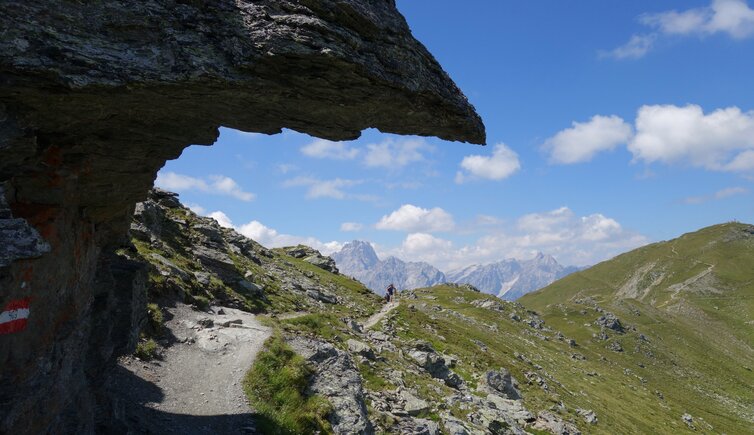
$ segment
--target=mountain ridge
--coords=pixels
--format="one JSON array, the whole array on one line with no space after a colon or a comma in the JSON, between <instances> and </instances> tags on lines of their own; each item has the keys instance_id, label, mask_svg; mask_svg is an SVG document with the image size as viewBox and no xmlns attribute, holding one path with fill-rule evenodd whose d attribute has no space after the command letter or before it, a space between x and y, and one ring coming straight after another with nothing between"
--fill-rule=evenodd
<instances>
[{"instance_id":1,"label":"mountain ridge","mask_svg":"<svg viewBox=\"0 0 754 435\"><path fill-rule=\"evenodd\" d=\"M533 259L521 260L510 258L495 262L483 264L476 264L444 272L425 262L407 262L392 256L380 260L370 242L355 240L348 243L339 251L331 255L337 264L340 270L364 283L367 287L380 294L384 293L384 289L391 283L402 289L415 289L443 283L471 284L486 293L495 295L507 300L513 300L531 291L541 288L579 269L572 266L565 267L559 264L554 257L538 252Z\"/></svg>"}]
</instances>

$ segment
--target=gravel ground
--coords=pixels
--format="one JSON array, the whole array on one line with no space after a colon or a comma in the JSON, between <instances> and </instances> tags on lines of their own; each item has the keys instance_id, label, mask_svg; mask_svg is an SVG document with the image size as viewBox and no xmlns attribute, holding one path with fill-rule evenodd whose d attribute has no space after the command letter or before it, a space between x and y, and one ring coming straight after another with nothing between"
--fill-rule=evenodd
<instances>
[{"instance_id":1,"label":"gravel ground","mask_svg":"<svg viewBox=\"0 0 754 435\"><path fill-rule=\"evenodd\" d=\"M144 362L132 357L123 358L111 381L115 396L121 398L125 416L132 433L152 433L208 434L213 433L255 433L252 413L242 389L242 380L271 331L259 323L252 314L230 308L213 307L208 313L197 311L182 303L175 306L167 309L165 325L174 342L164 350L160 359L150 362Z\"/></svg>"}]
</instances>

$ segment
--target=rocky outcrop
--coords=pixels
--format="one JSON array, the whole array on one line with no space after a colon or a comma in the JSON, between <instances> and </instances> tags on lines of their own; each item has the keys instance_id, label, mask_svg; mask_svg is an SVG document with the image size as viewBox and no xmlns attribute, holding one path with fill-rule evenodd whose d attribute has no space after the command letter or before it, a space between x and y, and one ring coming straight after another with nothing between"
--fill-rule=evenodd
<instances>
[{"instance_id":1,"label":"rocky outcrop","mask_svg":"<svg viewBox=\"0 0 754 435\"><path fill-rule=\"evenodd\" d=\"M219 125L269 134L288 128L333 140L354 139L368 126L400 134L436 135L451 140L485 142L481 119L426 49L414 39L393 1L341 0L309 1L270 0L256 1L211 0L203 2L160 0L145 2L32 2L10 0L3 3L0 24L0 176L13 217L25 221L51 249L37 249L29 259L12 256L10 265L0 267L3 302L33 296L27 329L0 341L0 403L0 432L43 432L53 426L78 432L93 431L98 380L118 349L127 349L135 328L131 307L142 303L138 284L112 287L111 282L139 283L139 268L119 260L115 253L124 243L134 204L145 198L159 168L189 144L210 144L217 138ZM208 253L201 259L221 269L229 263ZM100 318L110 320L112 337L96 329ZM96 414L107 417L106 404L99 403ZM0 246L16 243L3 237ZM1 236L14 238L15 230ZM105 349L91 345L103 341ZM5 212L0 221L11 219Z\"/></svg>"},{"instance_id":2,"label":"rocky outcrop","mask_svg":"<svg viewBox=\"0 0 754 435\"><path fill-rule=\"evenodd\" d=\"M324 396L332 405L332 411L328 417L335 434L370 434L374 432L368 419L361 379L352 359L348 353L335 348L332 344L322 341L300 337L294 337L289 342L292 348L306 359L314 368L314 374L308 387L308 393Z\"/></svg>"},{"instance_id":3,"label":"rocky outcrop","mask_svg":"<svg viewBox=\"0 0 754 435\"><path fill-rule=\"evenodd\" d=\"M299 245L294 247L282 248L289 255L295 258L299 258L322 269L335 274L339 274L339 271L334 260L330 257L322 255L319 251L304 245Z\"/></svg>"}]
</instances>

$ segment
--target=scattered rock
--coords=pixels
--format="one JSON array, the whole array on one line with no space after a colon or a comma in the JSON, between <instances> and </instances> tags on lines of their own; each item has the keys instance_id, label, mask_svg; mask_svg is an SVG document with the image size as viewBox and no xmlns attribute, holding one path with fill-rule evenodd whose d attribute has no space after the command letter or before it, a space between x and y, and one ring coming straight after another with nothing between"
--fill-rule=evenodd
<instances>
[{"instance_id":1,"label":"scattered rock","mask_svg":"<svg viewBox=\"0 0 754 435\"><path fill-rule=\"evenodd\" d=\"M424 400L418 398L407 390L403 390L399 393L404 403L403 407L404 411L413 416L417 416L430 410L429 403Z\"/></svg>"},{"instance_id":2,"label":"scattered rock","mask_svg":"<svg viewBox=\"0 0 754 435\"><path fill-rule=\"evenodd\" d=\"M605 347L608 349L614 352L623 352L624 350L621 345L618 341L612 341Z\"/></svg>"},{"instance_id":3,"label":"scattered rock","mask_svg":"<svg viewBox=\"0 0 754 435\"><path fill-rule=\"evenodd\" d=\"M536 429L549 431L551 433L557 435L580 435L581 433L575 425L569 422L564 421L560 416L549 411L541 411L538 415L533 427Z\"/></svg>"},{"instance_id":4,"label":"scattered rock","mask_svg":"<svg viewBox=\"0 0 754 435\"><path fill-rule=\"evenodd\" d=\"M579 408L575 411L583 417L585 422L589 424L597 424L598 420L598 419L595 412L591 410L587 410Z\"/></svg>"},{"instance_id":5,"label":"scattered rock","mask_svg":"<svg viewBox=\"0 0 754 435\"><path fill-rule=\"evenodd\" d=\"M480 391L499 395L499 396L513 400L520 400L521 398L520 392L516 388L517 383L508 370L502 367L501 369L492 371L487 371L482 377L477 388Z\"/></svg>"},{"instance_id":6,"label":"scattered rock","mask_svg":"<svg viewBox=\"0 0 754 435\"><path fill-rule=\"evenodd\" d=\"M681 418L684 423L686 423L687 426L692 429L695 429L693 417L689 414L688 413L684 413Z\"/></svg>"},{"instance_id":7,"label":"scattered rock","mask_svg":"<svg viewBox=\"0 0 754 435\"><path fill-rule=\"evenodd\" d=\"M348 339L347 344L349 351L355 354L363 356L368 359L372 360L375 359L375 355L373 351L369 345L360 341L353 339Z\"/></svg>"},{"instance_id":8,"label":"scattered rock","mask_svg":"<svg viewBox=\"0 0 754 435\"><path fill-rule=\"evenodd\" d=\"M594 323L598 326L610 329L616 332L622 333L624 332L624 328L617 316L610 312L604 312Z\"/></svg>"}]
</instances>

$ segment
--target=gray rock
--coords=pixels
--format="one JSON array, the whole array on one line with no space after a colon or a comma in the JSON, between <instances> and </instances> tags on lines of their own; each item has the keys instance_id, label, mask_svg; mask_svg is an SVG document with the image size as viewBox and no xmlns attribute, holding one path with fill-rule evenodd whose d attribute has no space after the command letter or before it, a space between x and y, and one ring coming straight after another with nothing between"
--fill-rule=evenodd
<instances>
[{"instance_id":1,"label":"gray rock","mask_svg":"<svg viewBox=\"0 0 754 435\"><path fill-rule=\"evenodd\" d=\"M322 292L317 289L309 289L306 291L306 295L311 298L322 302L330 304L335 304L339 302L336 296Z\"/></svg>"},{"instance_id":2,"label":"gray rock","mask_svg":"<svg viewBox=\"0 0 754 435\"><path fill-rule=\"evenodd\" d=\"M494 394L490 394L486 398L488 402L494 405L494 409L501 411L509 419L515 420L518 425L525 425L526 423L534 420L534 415L525 408L522 401L518 400L507 399Z\"/></svg>"},{"instance_id":3,"label":"gray rock","mask_svg":"<svg viewBox=\"0 0 754 435\"><path fill-rule=\"evenodd\" d=\"M417 364L429 373L432 377L443 380L445 384L453 388L458 388L464 384L463 380L457 374L452 372L446 364L445 358L432 350L429 351L421 349L427 349L426 347L419 345L419 348L415 348L407 353Z\"/></svg>"},{"instance_id":4,"label":"gray rock","mask_svg":"<svg viewBox=\"0 0 754 435\"><path fill-rule=\"evenodd\" d=\"M210 285L211 281L211 274L206 272L195 271L193 274L199 284L206 287Z\"/></svg>"},{"instance_id":5,"label":"gray rock","mask_svg":"<svg viewBox=\"0 0 754 435\"><path fill-rule=\"evenodd\" d=\"M541 411L538 415L533 427L536 429L549 431L551 433L557 435L580 435L581 433L578 428L572 423L564 421L560 416L549 411Z\"/></svg>"},{"instance_id":6,"label":"gray rock","mask_svg":"<svg viewBox=\"0 0 754 435\"><path fill-rule=\"evenodd\" d=\"M507 369L501 368L500 370L488 371L482 376L477 388L480 391L499 395L499 396L513 400L520 400L521 396L517 388L517 384L515 380Z\"/></svg>"},{"instance_id":7,"label":"gray rock","mask_svg":"<svg viewBox=\"0 0 754 435\"><path fill-rule=\"evenodd\" d=\"M598 419L596 413L592 410L588 410L579 408L575 411L583 417L585 422L589 424L596 424L598 423Z\"/></svg>"},{"instance_id":8,"label":"gray rock","mask_svg":"<svg viewBox=\"0 0 754 435\"><path fill-rule=\"evenodd\" d=\"M610 312L604 312L594 323L599 326L612 330L616 332L623 333L625 329L616 315Z\"/></svg>"},{"instance_id":9,"label":"gray rock","mask_svg":"<svg viewBox=\"0 0 754 435\"><path fill-rule=\"evenodd\" d=\"M684 413L681 418L684 423L690 428L695 429L693 417L689 414L688 413Z\"/></svg>"},{"instance_id":10,"label":"gray rock","mask_svg":"<svg viewBox=\"0 0 754 435\"><path fill-rule=\"evenodd\" d=\"M26 220L18 218L13 218L10 207L6 201L4 189L0 183L0 268L10 265L13 261L40 257L51 250L49 243L45 241L36 229L28 224Z\"/></svg>"},{"instance_id":11,"label":"gray rock","mask_svg":"<svg viewBox=\"0 0 754 435\"><path fill-rule=\"evenodd\" d=\"M190 282L190 275L172 262L161 255L157 253L151 253L149 257L157 262L158 267L164 275L169 276L174 275L178 277L186 282Z\"/></svg>"},{"instance_id":12,"label":"gray rock","mask_svg":"<svg viewBox=\"0 0 754 435\"><path fill-rule=\"evenodd\" d=\"M253 296L260 297L264 295L264 291L263 288L256 284L251 282L244 279L239 281L238 280L238 285Z\"/></svg>"},{"instance_id":13,"label":"gray rock","mask_svg":"<svg viewBox=\"0 0 754 435\"><path fill-rule=\"evenodd\" d=\"M404 411L408 413L409 415L416 416L428 411L430 408L428 402L417 397L405 389L400 392L400 396L404 403L403 406Z\"/></svg>"},{"instance_id":14,"label":"gray rock","mask_svg":"<svg viewBox=\"0 0 754 435\"><path fill-rule=\"evenodd\" d=\"M397 425L392 428L392 432L404 435L440 435L440 429L438 424L431 420L416 418L404 418Z\"/></svg>"},{"instance_id":15,"label":"gray rock","mask_svg":"<svg viewBox=\"0 0 754 435\"><path fill-rule=\"evenodd\" d=\"M348 339L347 344L348 348L352 353L357 354L369 359L375 359L375 355L371 347L365 343L354 339Z\"/></svg>"},{"instance_id":16,"label":"gray rock","mask_svg":"<svg viewBox=\"0 0 754 435\"><path fill-rule=\"evenodd\" d=\"M350 355L325 342L301 337L295 337L289 343L293 349L313 365L315 373L310 382L308 390L311 394L320 394L329 400L333 407L332 412L328 418L335 434L363 434L374 433L368 419L361 378Z\"/></svg>"}]
</instances>

